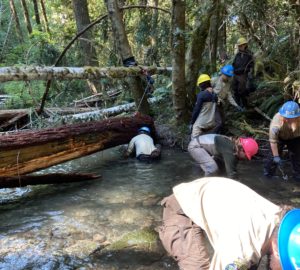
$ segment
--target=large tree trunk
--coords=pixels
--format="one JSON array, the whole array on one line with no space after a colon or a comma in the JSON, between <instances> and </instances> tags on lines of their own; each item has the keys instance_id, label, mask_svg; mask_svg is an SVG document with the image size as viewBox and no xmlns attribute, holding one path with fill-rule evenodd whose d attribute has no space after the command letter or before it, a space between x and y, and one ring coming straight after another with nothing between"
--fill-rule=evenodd
<instances>
[{"instance_id":1,"label":"large tree trunk","mask_svg":"<svg viewBox=\"0 0 300 270\"><path fill-rule=\"evenodd\" d=\"M41 80L45 80L58 79L62 80L75 79L91 79L108 78L106 77L115 78L123 78L128 77L141 76L141 68L139 67L111 67L107 68L89 67L78 68L76 67L41 67L0 67L0 82L11 81L20 81ZM142 67L146 71L151 74L159 73L161 74L168 73L172 70L169 68L146 67Z\"/></svg>"},{"instance_id":2,"label":"large tree trunk","mask_svg":"<svg viewBox=\"0 0 300 270\"><path fill-rule=\"evenodd\" d=\"M203 15L201 12L201 7L196 14L195 20L194 29L191 36L191 42L190 42L187 54L186 73L186 90L187 90L189 106L192 108L195 102L195 96L196 98L195 89L197 80L202 62L202 55L204 51L207 37L209 32L210 24L210 19L214 10L213 1L210 1L210 6L207 11Z\"/></svg>"},{"instance_id":3,"label":"large tree trunk","mask_svg":"<svg viewBox=\"0 0 300 270\"><path fill-rule=\"evenodd\" d=\"M210 37L210 67L211 65L210 73L212 74L216 72L217 70L217 65L218 39L219 35L220 17L220 9L221 7L220 0L214 0L214 3L215 7L213 16L211 18Z\"/></svg>"},{"instance_id":4,"label":"large tree trunk","mask_svg":"<svg viewBox=\"0 0 300 270\"><path fill-rule=\"evenodd\" d=\"M21 28L19 19L16 9L15 5L14 0L10 0L9 2L11 11L11 13L15 21L16 26L16 30L19 38L22 43L23 40L22 30Z\"/></svg>"},{"instance_id":5,"label":"large tree trunk","mask_svg":"<svg viewBox=\"0 0 300 270\"><path fill-rule=\"evenodd\" d=\"M64 126L59 128L48 129L36 131L29 131L0 136L0 176L14 176L26 174L42 169L70 160L97 152L112 147L128 143L133 136L137 135L138 128L144 125L150 126L154 136L155 135L153 120L148 116L137 115L136 117L129 117L109 119L101 121L89 122L80 124Z\"/></svg>"},{"instance_id":6,"label":"large tree trunk","mask_svg":"<svg viewBox=\"0 0 300 270\"><path fill-rule=\"evenodd\" d=\"M106 0L106 3L108 11L112 26L114 37L118 51L121 56L123 63L125 62L133 56L131 48L129 44L123 20L122 14L118 6L118 0ZM144 90L142 87L142 83L140 78L133 78L129 79L130 88L131 88L138 111L145 114L149 114L150 110L149 104Z\"/></svg>"},{"instance_id":7,"label":"large tree trunk","mask_svg":"<svg viewBox=\"0 0 300 270\"><path fill-rule=\"evenodd\" d=\"M97 59L95 50L93 46L92 45L91 33L90 31L86 31L81 37L79 41L82 53L81 57L82 57L80 65L83 66L97 66ZM73 5L73 9L78 33L88 26L91 23L88 9L88 5L87 0L72 0Z\"/></svg>"},{"instance_id":8,"label":"large tree trunk","mask_svg":"<svg viewBox=\"0 0 300 270\"><path fill-rule=\"evenodd\" d=\"M28 8L26 2L26 0L21 0L22 8L23 8L24 20L25 20L27 29L29 34L33 33L32 32L32 27L30 18Z\"/></svg>"},{"instance_id":9,"label":"large tree trunk","mask_svg":"<svg viewBox=\"0 0 300 270\"><path fill-rule=\"evenodd\" d=\"M98 66L96 51L93 45L93 43L91 31L87 31L81 36L83 37L79 40L82 53L82 57L80 65L83 66ZM84 29L91 23L88 9L88 5L87 0L72 0L74 13L77 27L77 32L80 33ZM97 93L101 89L101 85L98 81L91 82L93 81L88 81L88 85L90 89L93 93Z\"/></svg>"},{"instance_id":10,"label":"large tree trunk","mask_svg":"<svg viewBox=\"0 0 300 270\"><path fill-rule=\"evenodd\" d=\"M173 56L172 67L173 70L172 75L173 97L173 103L175 111L176 120L178 124L186 123L188 119L188 115L186 107L186 101L185 78L185 0L173 0L172 25L172 52Z\"/></svg>"}]
</instances>

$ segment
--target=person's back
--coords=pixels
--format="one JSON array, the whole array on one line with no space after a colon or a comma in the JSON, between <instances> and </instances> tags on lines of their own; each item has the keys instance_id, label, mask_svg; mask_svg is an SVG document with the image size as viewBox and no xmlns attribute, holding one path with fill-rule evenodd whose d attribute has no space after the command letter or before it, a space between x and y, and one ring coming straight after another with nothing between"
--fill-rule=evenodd
<instances>
[{"instance_id":1,"label":"person's back","mask_svg":"<svg viewBox=\"0 0 300 270\"><path fill-rule=\"evenodd\" d=\"M148 135L144 134L140 134L134 137L133 137L129 145L129 149L133 146L135 147L136 157L137 157L142 154L147 155L151 155L151 154L156 148L154 144L153 139Z\"/></svg>"},{"instance_id":2,"label":"person's back","mask_svg":"<svg viewBox=\"0 0 300 270\"><path fill-rule=\"evenodd\" d=\"M187 183L183 183L174 187L173 190L175 196L183 211L190 219L204 230L215 252L210 267L211 270L224 270L227 265L235 263L237 266L250 268L250 262L257 264L261 255L261 249L264 243L270 236L277 222L279 222L279 216L280 208L241 183L230 179L218 177L210 177L208 178L203 178Z\"/></svg>"},{"instance_id":3,"label":"person's back","mask_svg":"<svg viewBox=\"0 0 300 270\"><path fill-rule=\"evenodd\" d=\"M140 160L141 161L149 161L157 159L159 159L161 154L161 146L157 144L158 145L154 145L154 142L150 134L151 134L150 128L149 128L145 126L143 127L142 127L138 130L139 134L132 138L127 148L126 155L127 156L131 155L135 150L135 152L136 158Z\"/></svg>"}]
</instances>

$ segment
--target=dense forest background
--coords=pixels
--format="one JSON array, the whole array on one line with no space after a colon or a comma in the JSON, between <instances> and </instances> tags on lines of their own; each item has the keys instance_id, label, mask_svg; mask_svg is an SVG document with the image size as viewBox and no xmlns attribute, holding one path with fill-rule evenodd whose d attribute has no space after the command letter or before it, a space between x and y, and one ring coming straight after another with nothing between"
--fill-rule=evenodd
<instances>
[{"instance_id":1,"label":"dense forest background","mask_svg":"<svg viewBox=\"0 0 300 270\"><path fill-rule=\"evenodd\" d=\"M233 60L236 41L241 35L249 40L249 46L255 55L255 79L257 89L252 103L271 118L283 100L298 98L300 91L300 3L296 0L254 0L250 1L194 0L72 0L0 0L0 58L2 67L19 66L111 67L123 66L125 60L134 56L138 66L172 67L172 73L162 75L153 74L154 83L151 95L170 98L172 106L165 106L164 110L172 110L175 125L187 124L195 99L195 87L197 78L200 73L216 74L221 66ZM144 113L151 113L151 106L144 97L149 80L144 76L130 77L124 79L102 78L95 80L53 80L46 97L47 82L42 80L1 82L0 87L0 95L10 95L1 108L34 108L39 107L44 96L48 107L63 107L74 106L76 100L101 94L102 102L96 105L102 108L134 101L138 110ZM110 91L121 93L116 97L111 98Z\"/></svg>"}]
</instances>

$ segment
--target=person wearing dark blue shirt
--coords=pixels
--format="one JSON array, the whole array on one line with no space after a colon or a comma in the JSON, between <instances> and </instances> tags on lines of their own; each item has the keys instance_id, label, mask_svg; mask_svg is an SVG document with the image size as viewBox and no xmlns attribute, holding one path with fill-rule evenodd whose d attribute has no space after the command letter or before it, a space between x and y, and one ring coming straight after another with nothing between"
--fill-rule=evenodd
<instances>
[{"instance_id":1,"label":"person wearing dark blue shirt","mask_svg":"<svg viewBox=\"0 0 300 270\"><path fill-rule=\"evenodd\" d=\"M217 99L217 95L213 92L213 88L211 86L211 82L210 77L206 74L201 74L198 79L197 84L201 90L197 96L197 100L195 106L193 110L192 117L190 124L192 133L192 138L201 135L208 133L215 133L214 129L216 126L215 116L216 110Z\"/></svg>"}]
</instances>

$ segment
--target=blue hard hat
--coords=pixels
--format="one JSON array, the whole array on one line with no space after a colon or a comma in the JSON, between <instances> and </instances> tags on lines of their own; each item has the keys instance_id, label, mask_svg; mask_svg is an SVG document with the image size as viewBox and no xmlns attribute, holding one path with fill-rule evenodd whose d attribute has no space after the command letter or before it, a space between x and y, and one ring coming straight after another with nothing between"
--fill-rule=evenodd
<instances>
[{"instance_id":1,"label":"blue hard hat","mask_svg":"<svg viewBox=\"0 0 300 270\"><path fill-rule=\"evenodd\" d=\"M224 66L220 69L221 73L227 76L231 77L235 74L233 72L234 70L234 69L232 65L226 65Z\"/></svg>"},{"instance_id":2,"label":"blue hard hat","mask_svg":"<svg viewBox=\"0 0 300 270\"><path fill-rule=\"evenodd\" d=\"M286 101L279 110L280 115L286 118L295 118L300 116L300 109L298 103L297 103L294 101Z\"/></svg>"},{"instance_id":3,"label":"blue hard hat","mask_svg":"<svg viewBox=\"0 0 300 270\"><path fill-rule=\"evenodd\" d=\"M144 126L140 128L139 127L139 132L143 131L144 132L150 133L150 128L149 128L145 126Z\"/></svg>"},{"instance_id":4,"label":"blue hard hat","mask_svg":"<svg viewBox=\"0 0 300 270\"><path fill-rule=\"evenodd\" d=\"M282 266L282 269L287 270L293 270L300 269L300 209L293 209L286 214L283 219L280 225L278 235L278 245L280 261Z\"/></svg>"}]
</instances>

